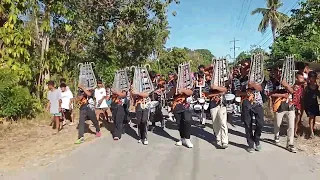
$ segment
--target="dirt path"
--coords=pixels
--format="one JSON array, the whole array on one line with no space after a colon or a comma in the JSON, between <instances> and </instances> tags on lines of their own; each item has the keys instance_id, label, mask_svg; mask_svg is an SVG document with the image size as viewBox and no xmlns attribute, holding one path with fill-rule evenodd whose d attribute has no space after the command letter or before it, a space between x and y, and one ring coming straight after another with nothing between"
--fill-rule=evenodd
<instances>
[{"instance_id":1,"label":"dirt path","mask_svg":"<svg viewBox=\"0 0 320 180\"><path fill-rule=\"evenodd\" d=\"M55 160L55 158L62 154L71 152L74 148L78 147L74 143L77 138L77 125L70 126L66 125L64 127L58 134L54 135L52 133L56 131L49 125L49 120L38 120L9 125L5 131L2 128L2 132L0 135L0 169L3 171L10 171L22 168L42 166L49 164ZM92 133L95 132L94 127L87 126L86 131L87 132L93 131L90 133L86 133L85 137L86 141L90 141L95 139L95 135ZM101 128L102 135L106 135L110 133L104 128Z\"/></svg>"}]
</instances>

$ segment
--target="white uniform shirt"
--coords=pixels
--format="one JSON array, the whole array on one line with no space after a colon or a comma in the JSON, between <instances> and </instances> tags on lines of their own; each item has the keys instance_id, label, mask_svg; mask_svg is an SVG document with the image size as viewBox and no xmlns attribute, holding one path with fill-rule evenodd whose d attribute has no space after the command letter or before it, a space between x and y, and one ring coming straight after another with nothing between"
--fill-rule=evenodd
<instances>
[{"instance_id":1,"label":"white uniform shirt","mask_svg":"<svg viewBox=\"0 0 320 180\"><path fill-rule=\"evenodd\" d=\"M94 95L96 102L96 108L107 108L108 106L106 102L106 99L104 98L100 106L97 105L99 105L99 101L104 97L107 96L106 91L106 89L104 88L96 88L94 94Z\"/></svg>"},{"instance_id":2,"label":"white uniform shirt","mask_svg":"<svg viewBox=\"0 0 320 180\"><path fill-rule=\"evenodd\" d=\"M69 103L70 105L70 102L73 97L73 95L71 91L69 90L64 91L66 92L61 92L61 99L62 101L61 108L69 110L70 108ZM73 107L74 106L70 107L73 108Z\"/></svg>"}]
</instances>

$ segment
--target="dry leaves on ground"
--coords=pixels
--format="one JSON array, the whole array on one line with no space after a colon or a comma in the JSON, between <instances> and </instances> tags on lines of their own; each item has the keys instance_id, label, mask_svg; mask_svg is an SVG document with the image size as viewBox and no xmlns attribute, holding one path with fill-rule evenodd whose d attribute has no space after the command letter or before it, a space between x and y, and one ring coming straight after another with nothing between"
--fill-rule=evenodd
<instances>
[{"instance_id":1,"label":"dry leaves on ground","mask_svg":"<svg viewBox=\"0 0 320 180\"><path fill-rule=\"evenodd\" d=\"M3 124L0 130L0 169L4 171L17 169L26 167L39 166L43 166L55 160L58 155L69 152L79 145L75 145L74 143L78 135L77 125L70 126L66 125L58 134L54 135L52 134L56 131L49 126L51 120L42 120L22 121L22 119L19 123L9 124ZM85 137L86 142L94 139L95 135L86 132ZM103 127L101 130L103 135L109 132ZM95 132L95 128L89 127L92 132Z\"/></svg>"}]
</instances>

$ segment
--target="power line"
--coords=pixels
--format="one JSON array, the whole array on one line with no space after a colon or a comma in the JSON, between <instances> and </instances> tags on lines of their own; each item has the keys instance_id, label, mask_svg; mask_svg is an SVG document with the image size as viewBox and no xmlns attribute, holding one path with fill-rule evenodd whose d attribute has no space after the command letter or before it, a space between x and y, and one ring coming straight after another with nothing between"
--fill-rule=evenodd
<instances>
[{"instance_id":1,"label":"power line","mask_svg":"<svg viewBox=\"0 0 320 180\"><path fill-rule=\"evenodd\" d=\"M240 12L238 16L237 25L236 23L236 28L238 28L240 24L240 22L239 24L241 16L244 6L245 2L249 0L243 0Z\"/></svg>"},{"instance_id":2,"label":"power line","mask_svg":"<svg viewBox=\"0 0 320 180\"><path fill-rule=\"evenodd\" d=\"M233 47L229 49L232 50L233 50L234 56L233 60L234 59L235 61L236 57L236 54L235 56L236 52L236 49L239 49L241 47L236 47L236 42L241 40L236 40L234 37L234 40L230 41L230 43L233 42Z\"/></svg>"},{"instance_id":3,"label":"power line","mask_svg":"<svg viewBox=\"0 0 320 180\"><path fill-rule=\"evenodd\" d=\"M247 17L248 13L250 10L251 5L252 1L253 0L250 0L248 9L243 20L242 25L240 30L242 30Z\"/></svg>"}]
</instances>

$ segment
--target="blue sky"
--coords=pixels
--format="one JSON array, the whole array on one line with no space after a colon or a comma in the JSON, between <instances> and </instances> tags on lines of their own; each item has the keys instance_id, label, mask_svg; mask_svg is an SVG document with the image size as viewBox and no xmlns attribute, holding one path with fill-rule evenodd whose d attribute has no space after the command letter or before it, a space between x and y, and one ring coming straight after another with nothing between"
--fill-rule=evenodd
<instances>
[{"instance_id":1,"label":"blue sky","mask_svg":"<svg viewBox=\"0 0 320 180\"><path fill-rule=\"evenodd\" d=\"M272 41L270 30L267 30L265 34L256 31L261 20L262 15L250 15L251 11L258 7L265 7L266 3L265 0L193 0L180 0L180 4L176 5L172 5L169 9L169 17L170 35L166 45L166 47L187 47L191 49L208 49L217 57L229 54L233 56L233 52L229 49L234 46L230 42L235 37L238 41L235 45L241 48L236 51L236 55L243 51L249 50L251 45L258 45L267 50ZM280 11L289 15L292 14L288 11L293 7L298 7L297 0L282 0L284 5L280 9ZM170 14L174 11L178 12L175 17Z\"/></svg>"}]
</instances>

